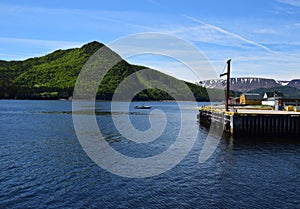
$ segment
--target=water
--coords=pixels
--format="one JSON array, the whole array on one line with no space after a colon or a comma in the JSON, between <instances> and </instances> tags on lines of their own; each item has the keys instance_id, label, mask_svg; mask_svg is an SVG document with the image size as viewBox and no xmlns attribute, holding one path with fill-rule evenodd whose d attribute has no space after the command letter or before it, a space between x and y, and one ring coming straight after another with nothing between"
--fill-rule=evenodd
<instances>
[{"instance_id":1,"label":"water","mask_svg":"<svg viewBox=\"0 0 300 209\"><path fill-rule=\"evenodd\" d=\"M191 151L176 167L158 176L147 178L135 179L125 178L112 174L96 165L85 153L76 137L72 121L71 108L71 102L65 101L15 101L1 100L0 108L0 208L152 208L300 208L300 143L296 141L280 141L274 140L258 141L223 139L210 159L203 164L198 163L199 154L207 135L207 129L197 126L199 132L197 139ZM156 141L147 145L134 145L120 135L112 125L109 103L97 102L97 120L101 130L112 147L122 153L137 157L149 157L160 153L167 149L175 140L180 128L180 119L176 103L160 102L147 103L166 112L168 120L166 132ZM137 111L131 108L130 118L135 126L141 130L146 130L150 127L147 110ZM186 110L189 115L189 123L197 123L193 110L187 105ZM121 111L112 114L123 115L127 113Z\"/></svg>"}]
</instances>

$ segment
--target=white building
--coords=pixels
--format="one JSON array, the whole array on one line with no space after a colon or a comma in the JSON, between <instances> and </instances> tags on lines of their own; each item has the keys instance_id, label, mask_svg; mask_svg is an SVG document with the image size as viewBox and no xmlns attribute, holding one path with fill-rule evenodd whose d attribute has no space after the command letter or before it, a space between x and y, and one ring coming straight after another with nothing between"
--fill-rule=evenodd
<instances>
[{"instance_id":1,"label":"white building","mask_svg":"<svg viewBox=\"0 0 300 209\"><path fill-rule=\"evenodd\" d=\"M274 107L276 106L276 102L275 101L284 97L284 94L281 92L273 91L275 92L266 92L263 97L262 105L272 106Z\"/></svg>"}]
</instances>

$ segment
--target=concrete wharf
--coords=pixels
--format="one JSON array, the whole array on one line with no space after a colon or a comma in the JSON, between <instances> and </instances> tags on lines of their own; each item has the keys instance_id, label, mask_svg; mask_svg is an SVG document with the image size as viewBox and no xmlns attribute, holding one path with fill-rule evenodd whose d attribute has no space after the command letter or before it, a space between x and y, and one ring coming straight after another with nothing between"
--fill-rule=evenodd
<instances>
[{"instance_id":1,"label":"concrete wharf","mask_svg":"<svg viewBox=\"0 0 300 209\"><path fill-rule=\"evenodd\" d=\"M223 130L231 134L235 137L240 136L291 136L296 137L300 136L300 112L288 111L282 111L267 109L257 108L249 106L250 107L235 107L230 110L232 111L226 111L224 106L206 106L200 108L199 111L198 117L200 124L208 127L214 122L215 122L222 126Z\"/></svg>"}]
</instances>

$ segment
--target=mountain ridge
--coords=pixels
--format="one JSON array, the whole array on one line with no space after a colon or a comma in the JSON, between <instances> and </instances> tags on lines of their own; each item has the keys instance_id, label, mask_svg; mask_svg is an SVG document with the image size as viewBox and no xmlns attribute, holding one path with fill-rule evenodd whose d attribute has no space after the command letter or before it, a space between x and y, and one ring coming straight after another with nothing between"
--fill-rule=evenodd
<instances>
[{"instance_id":1,"label":"mountain ridge","mask_svg":"<svg viewBox=\"0 0 300 209\"><path fill-rule=\"evenodd\" d=\"M231 90L241 92L246 92L260 88L264 88L268 89L269 88L287 86L296 88L300 89L300 79L294 79L289 81L277 80L268 78L252 77L238 77L234 78L230 78L230 86ZM211 88L224 89L226 86L226 80L222 79L213 79L215 80L210 80L200 81L199 84L200 85L206 88Z\"/></svg>"}]
</instances>

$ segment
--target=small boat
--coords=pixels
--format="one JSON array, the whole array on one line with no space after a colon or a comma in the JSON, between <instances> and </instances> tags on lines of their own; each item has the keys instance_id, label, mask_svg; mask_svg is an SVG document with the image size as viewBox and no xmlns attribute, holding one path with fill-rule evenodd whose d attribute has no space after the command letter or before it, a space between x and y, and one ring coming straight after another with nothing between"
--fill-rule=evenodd
<instances>
[{"instance_id":1,"label":"small boat","mask_svg":"<svg viewBox=\"0 0 300 209\"><path fill-rule=\"evenodd\" d=\"M138 109L151 109L152 106L138 105L137 105L133 108Z\"/></svg>"}]
</instances>

